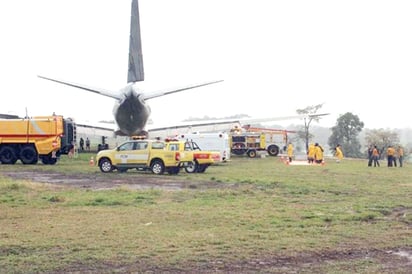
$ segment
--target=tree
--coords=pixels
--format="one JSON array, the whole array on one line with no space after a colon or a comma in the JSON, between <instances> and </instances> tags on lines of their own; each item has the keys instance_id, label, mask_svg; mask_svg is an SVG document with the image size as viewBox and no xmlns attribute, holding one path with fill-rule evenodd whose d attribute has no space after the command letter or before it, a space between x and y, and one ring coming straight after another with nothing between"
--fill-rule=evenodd
<instances>
[{"instance_id":1,"label":"tree","mask_svg":"<svg viewBox=\"0 0 412 274\"><path fill-rule=\"evenodd\" d=\"M316 114L319 109L324 105L322 104L317 104L319 105L315 105L309 106L303 109L298 109L295 111L299 114L308 115L307 118L304 118L304 126L303 130L298 131L297 134L298 138L301 139L305 140L305 145L306 151L308 151L309 141L314 136L310 134L309 129L311 122L314 121L319 122L320 117L318 116L309 116L310 114L311 115Z\"/></svg>"},{"instance_id":2,"label":"tree","mask_svg":"<svg viewBox=\"0 0 412 274\"><path fill-rule=\"evenodd\" d=\"M358 137L364 126L364 123L360 121L358 116L348 112L338 118L335 126L331 128L333 134L329 137L328 144L332 150L339 144L340 144L344 153L345 157L353 157L357 158L362 157L362 153L360 151L361 146Z\"/></svg>"}]
</instances>

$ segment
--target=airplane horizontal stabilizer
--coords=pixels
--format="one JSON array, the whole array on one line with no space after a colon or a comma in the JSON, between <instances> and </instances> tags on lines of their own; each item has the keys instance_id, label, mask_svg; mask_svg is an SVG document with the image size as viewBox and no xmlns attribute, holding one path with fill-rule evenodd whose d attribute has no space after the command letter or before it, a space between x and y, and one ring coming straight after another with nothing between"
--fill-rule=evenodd
<instances>
[{"instance_id":1,"label":"airplane horizontal stabilizer","mask_svg":"<svg viewBox=\"0 0 412 274\"><path fill-rule=\"evenodd\" d=\"M142 95L145 100L154 98L170 94L180 92L186 90L204 86L216 83L222 82L224 80L216 80L218 81L214 81L197 84L183 87L171 89L163 90L147 93L146 93Z\"/></svg>"},{"instance_id":2,"label":"airplane horizontal stabilizer","mask_svg":"<svg viewBox=\"0 0 412 274\"><path fill-rule=\"evenodd\" d=\"M74 87L85 90L95 93L112 98L116 99L120 99L120 95L115 92L99 88L93 87L88 86L75 83L71 82L64 81L50 78L38 75L38 77L44 79L62 84L69 86Z\"/></svg>"}]
</instances>

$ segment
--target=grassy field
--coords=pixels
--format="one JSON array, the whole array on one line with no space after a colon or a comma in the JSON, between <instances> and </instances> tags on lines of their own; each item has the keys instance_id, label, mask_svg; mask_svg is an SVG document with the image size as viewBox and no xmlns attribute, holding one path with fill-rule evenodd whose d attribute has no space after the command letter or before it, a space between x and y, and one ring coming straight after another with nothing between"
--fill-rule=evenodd
<instances>
[{"instance_id":1,"label":"grassy field","mask_svg":"<svg viewBox=\"0 0 412 274\"><path fill-rule=\"evenodd\" d=\"M410 252L397 263L391 263L391 254L401 250L412 252L412 167L407 165L402 168L387 168L383 161L380 168L367 167L366 160L345 160L339 164L330 159L324 166L298 166L286 165L277 158L269 157L261 159L233 158L231 162L210 168L203 174L162 175L174 180L192 182L193 188L176 190L149 189L136 191L125 187L108 190L96 190L63 187L26 180L14 180L2 174L7 171L56 171L66 175L70 181L70 174L90 176L100 172L97 167L88 166L89 154L82 154L76 159L64 158L54 166L0 165L0 273L56 273L75 272L102 273L145 272L265 272L282 273L286 272L354 273L404 273L412 263ZM106 176L142 182L148 174L134 172L122 174L115 173ZM220 187L199 190L195 186L204 182L216 182ZM377 259L387 253L389 258Z\"/></svg>"}]
</instances>

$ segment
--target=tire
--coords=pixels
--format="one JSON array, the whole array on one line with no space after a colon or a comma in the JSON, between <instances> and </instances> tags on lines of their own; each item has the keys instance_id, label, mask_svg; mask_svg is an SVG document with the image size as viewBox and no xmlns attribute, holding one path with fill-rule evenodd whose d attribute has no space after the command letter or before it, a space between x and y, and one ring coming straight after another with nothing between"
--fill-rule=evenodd
<instances>
[{"instance_id":1,"label":"tire","mask_svg":"<svg viewBox=\"0 0 412 274\"><path fill-rule=\"evenodd\" d=\"M235 143L233 146L231 151L236 155L243 155L246 151L245 144L243 143Z\"/></svg>"},{"instance_id":2,"label":"tire","mask_svg":"<svg viewBox=\"0 0 412 274\"><path fill-rule=\"evenodd\" d=\"M180 170L180 168L178 167L170 167L172 168L168 168L168 174L172 175L176 175L179 174Z\"/></svg>"},{"instance_id":3,"label":"tire","mask_svg":"<svg viewBox=\"0 0 412 274\"><path fill-rule=\"evenodd\" d=\"M185 171L188 173L193 173L197 172L199 166L197 162L195 161L191 161L193 162L190 162L188 166L185 167Z\"/></svg>"},{"instance_id":4,"label":"tire","mask_svg":"<svg viewBox=\"0 0 412 274\"><path fill-rule=\"evenodd\" d=\"M279 153L279 147L276 145L270 145L267 149L268 154L271 156L277 156Z\"/></svg>"},{"instance_id":5,"label":"tire","mask_svg":"<svg viewBox=\"0 0 412 274\"><path fill-rule=\"evenodd\" d=\"M23 164L36 164L38 161L38 156L37 152L33 146L26 146L22 148L19 155L20 159L21 160Z\"/></svg>"},{"instance_id":6,"label":"tire","mask_svg":"<svg viewBox=\"0 0 412 274\"><path fill-rule=\"evenodd\" d=\"M107 173L112 172L114 168L110 160L106 158L99 160L99 167L100 169L103 173Z\"/></svg>"},{"instance_id":7,"label":"tire","mask_svg":"<svg viewBox=\"0 0 412 274\"><path fill-rule=\"evenodd\" d=\"M42 156L40 157L43 164L48 165L53 165L57 163L57 157L52 157L52 154L51 153L45 156Z\"/></svg>"},{"instance_id":8,"label":"tire","mask_svg":"<svg viewBox=\"0 0 412 274\"><path fill-rule=\"evenodd\" d=\"M121 173L126 173L128 169L126 168L118 168L118 172Z\"/></svg>"},{"instance_id":9,"label":"tire","mask_svg":"<svg viewBox=\"0 0 412 274\"><path fill-rule=\"evenodd\" d=\"M154 160L151 165L150 167L153 174L160 175L164 173L165 169L165 167L162 161L160 160Z\"/></svg>"},{"instance_id":10,"label":"tire","mask_svg":"<svg viewBox=\"0 0 412 274\"><path fill-rule=\"evenodd\" d=\"M15 164L17 160L16 154L14 149L10 146L4 146L0 148L0 162L4 164Z\"/></svg>"},{"instance_id":11,"label":"tire","mask_svg":"<svg viewBox=\"0 0 412 274\"><path fill-rule=\"evenodd\" d=\"M256 150L249 150L247 154L248 154L248 157L253 158L254 158L258 155L257 154Z\"/></svg>"},{"instance_id":12,"label":"tire","mask_svg":"<svg viewBox=\"0 0 412 274\"><path fill-rule=\"evenodd\" d=\"M197 170L198 173L204 173L208 167L208 165L204 164L205 165L200 165Z\"/></svg>"}]
</instances>

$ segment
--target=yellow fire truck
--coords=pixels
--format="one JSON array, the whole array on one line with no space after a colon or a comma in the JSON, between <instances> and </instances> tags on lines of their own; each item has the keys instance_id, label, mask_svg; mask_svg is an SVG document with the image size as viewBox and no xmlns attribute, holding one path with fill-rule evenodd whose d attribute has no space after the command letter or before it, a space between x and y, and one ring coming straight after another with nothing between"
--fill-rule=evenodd
<instances>
[{"instance_id":1,"label":"yellow fire truck","mask_svg":"<svg viewBox=\"0 0 412 274\"><path fill-rule=\"evenodd\" d=\"M265 151L271 156L277 156L282 148L287 144L288 140L288 133L296 133L293 131L286 130L255 127L248 126L242 126L242 129L237 128L232 130L231 133L230 140L231 152L236 155L242 155L247 154L251 158L256 158L258 151Z\"/></svg>"},{"instance_id":2,"label":"yellow fire truck","mask_svg":"<svg viewBox=\"0 0 412 274\"><path fill-rule=\"evenodd\" d=\"M0 164L14 164L19 160L24 164L36 164L39 159L45 164L56 164L58 157L62 154L67 154L76 142L76 127L73 119L64 119L62 116L55 115L51 116L43 116L28 118L6 119L0 119Z\"/></svg>"}]
</instances>

